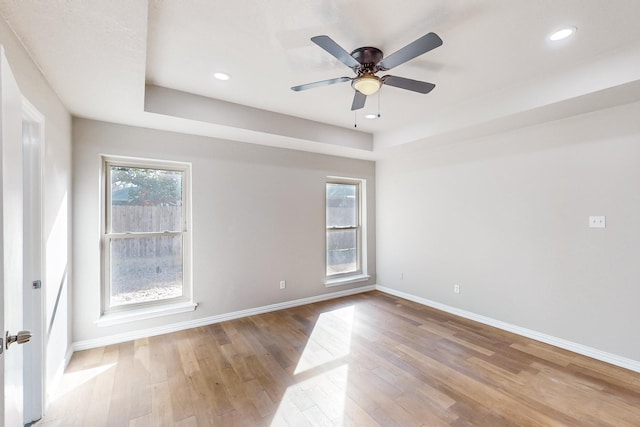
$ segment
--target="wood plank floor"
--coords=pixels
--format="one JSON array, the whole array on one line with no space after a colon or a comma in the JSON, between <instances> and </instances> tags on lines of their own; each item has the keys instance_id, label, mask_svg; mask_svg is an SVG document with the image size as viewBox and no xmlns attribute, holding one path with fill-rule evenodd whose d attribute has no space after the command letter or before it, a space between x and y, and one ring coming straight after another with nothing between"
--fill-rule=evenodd
<instances>
[{"instance_id":1,"label":"wood plank floor","mask_svg":"<svg viewBox=\"0 0 640 427\"><path fill-rule=\"evenodd\" d=\"M617 367L378 292L372 292L222 323L75 353L64 376L58 393L46 417L35 426L313 426L317 425L394 426L640 426L640 374Z\"/></svg>"}]
</instances>

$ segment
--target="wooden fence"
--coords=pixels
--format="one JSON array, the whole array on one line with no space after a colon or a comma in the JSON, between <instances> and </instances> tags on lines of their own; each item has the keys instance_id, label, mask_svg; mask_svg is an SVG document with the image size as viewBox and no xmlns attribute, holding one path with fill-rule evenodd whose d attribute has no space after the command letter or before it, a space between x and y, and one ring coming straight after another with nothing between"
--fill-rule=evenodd
<instances>
[{"instance_id":1,"label":"wooden fence","mask_svg":"<svg viewBox=\"0 0 640 427\"><path fill-rule=\"evenodd\" d=\"M111 227L113 233L143 232L183 231L182 206L127 206L112 206ZM131 238L117 239L112 245L113 256L120 259L128 258L169 257L182 256L182 237L173 235L152 237L141 237L132 235Z\"/></svg>"}]
</instances>

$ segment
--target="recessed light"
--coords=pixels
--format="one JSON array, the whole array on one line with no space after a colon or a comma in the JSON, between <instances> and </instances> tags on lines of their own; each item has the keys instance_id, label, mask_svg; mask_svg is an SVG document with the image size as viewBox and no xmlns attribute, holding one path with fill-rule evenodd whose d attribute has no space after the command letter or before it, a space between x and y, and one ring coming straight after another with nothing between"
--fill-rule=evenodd
<instances>
[{"instance_id":1,"label":"recessed light","mask_svg":"<svg viewBox=\"0 0 640 427\"><path fill-rule=\"evenodd\" d=\"M378 118L378 114L374 113L370 113L365 115L365 118L370 119L374 119Z\"/></svg>"},{"instance_id":2,"label":"recessed light","mask_svg":"<svg viewBox=\"0 0 640 427\"><path fill-rule=\"evenodd\" d=\"M559 41L567 38L573 35L576 31L576 27L566 27L558 30L552 33L548 38L552 41Z\"/></svg>"},{"instance_id":3,"label":"recessed light","mask_svg":"<svg viewBox=\"0 0 640 427\"><path fill-rule=\"evenodd\" d=\"M224 81L231 79L229 78L231 77L227 74L221 72L217 72L213 74L213 77L219 80Z\"/></svg>"}]
</instances>

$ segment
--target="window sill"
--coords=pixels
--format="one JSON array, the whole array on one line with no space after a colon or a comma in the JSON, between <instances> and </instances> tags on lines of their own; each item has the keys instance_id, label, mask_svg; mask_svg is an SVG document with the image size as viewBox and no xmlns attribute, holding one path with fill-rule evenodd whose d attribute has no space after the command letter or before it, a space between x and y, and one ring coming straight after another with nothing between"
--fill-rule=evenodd
<instances>
[{"instance_id":1,"label":"window sill","mask_svg":"<svg viewBox=\"0 0 640 427\"><path fill-rule=\"evenodd\" d=\"M360 275L347 276L333 279L329 279L325 280L325 286L328 287L338 286L350 284L360 282L367 281L371 276L364 274L358 274Z\"/></svg>"},{"instance_id":2,"label":"window sill","mask_svg":"<svg viewBox=\"0 0 640 427\"><path fill-rule=\"evenodd\" d=\"M170 304L159 306L148 307L103 315L95 322L98 327L102 327L109 326L158 317L186 312L193 311L197 308L198 304L191 302L182 302L180 303Z\"/></svg>"}]
</instances>

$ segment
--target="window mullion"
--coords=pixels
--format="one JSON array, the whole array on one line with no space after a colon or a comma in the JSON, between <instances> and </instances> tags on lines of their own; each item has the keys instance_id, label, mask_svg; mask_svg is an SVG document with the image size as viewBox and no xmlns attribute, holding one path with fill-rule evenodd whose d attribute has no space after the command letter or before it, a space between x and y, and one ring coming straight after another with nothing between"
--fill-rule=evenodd
<instances>
[{"instance_id":1,"label":"window mullion","mask_svg":"<svg viewBox=\"0 0 640 427\"><path fill-rule=\"evenodd\" d=\"M184 235L187 231L164 231L160 232L137 232L115 233L107 233L106 236L113 239L129 238L146 237L168 236L175 235Z\"/></svg>"}]
</instances>

